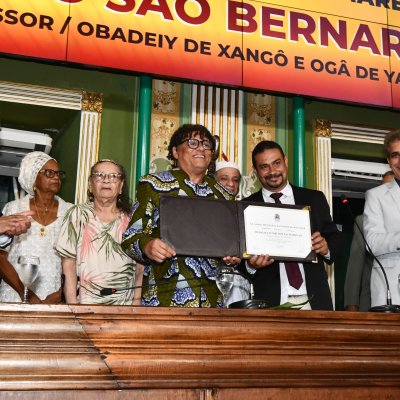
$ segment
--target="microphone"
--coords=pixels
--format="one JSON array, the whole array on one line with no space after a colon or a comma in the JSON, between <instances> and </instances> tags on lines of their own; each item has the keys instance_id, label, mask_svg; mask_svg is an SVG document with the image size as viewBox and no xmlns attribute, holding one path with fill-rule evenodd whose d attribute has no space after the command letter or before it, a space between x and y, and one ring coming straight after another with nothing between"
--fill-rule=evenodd
<instances>
[{"instance_id":1,"label":"microphone","mask_svg":"<svg viewBox=\"0 0 400 400\"><path fill-rule=\"evenodd\" d=\"M108 296L117 292L118 290L114 288L102 288L100 291L100 295L103 296ZM128 290L136 288L137 287L134 287L130 288L124 288L124 290Z\"/></svg>"},{"instance_id":2,"label":"microphone","mask_svg":"<svg viewBox=\"0 0 400 400\"><path fill-rule=\"evenodd\" d=\"M142 288L144 288L156 285L155 283L147 283L149 284L134 286L126 287L118 289L116 288L104 288L100 289L100 295L103 296L108 296L118 292L120 292L137 289ZM240 272L238 271L233 271L228 273L228 274L241 276L245 279L250 283L250 298L251 300L254 294L253 285L253 284L251 280L246 276ZM180 279L177 280L177 282L183 282L191 280L198 280L197 276L192 278ZM166 285L169 284L169 280L165 282L160 282L159 281L158 286L162 285ZM211 276L215 278L216 275Z\"/></svg>"},{"instance_id":3,"label":"microphone","mask_svg":"<svg viewBox=\"0 0 400 400\"><path fill-rule=\"evenodd\" d=\"M392 305L392 299L388 279L384 268L379 260L372 251L366 239L362 230L357 222L351 209L348 203L347 197L343 193L340 198L342 204L345 205L352 220L355 225L360 233L365 244L367 249L379 266L383 274L385 280L387 291L387 297L386 304L378 306L371 307L369 311L375 312L396 313L400 313L400 305Z\"/></svg>"}]
</instances>

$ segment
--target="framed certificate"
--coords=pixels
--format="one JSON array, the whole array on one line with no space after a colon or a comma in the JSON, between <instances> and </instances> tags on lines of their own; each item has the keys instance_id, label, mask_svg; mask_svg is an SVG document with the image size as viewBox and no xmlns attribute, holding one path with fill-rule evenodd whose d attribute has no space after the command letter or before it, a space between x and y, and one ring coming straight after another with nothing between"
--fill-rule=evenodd
<instances>
[{"instance_id":1,"label":"framed certificate","mask_svg":"<svg viewBox=\"0 0 400 400\"><path fill-rule=\"evenodd\" d=\"M312 251L310 206L284 205L280 205L260 203L240 202L237 207L241 209L238 215L240 221L240 225L243 226L245 243L241 243L243 251L242 258L248 258L254 255L267 254L276 260L316 262L316 253Z\"/></svg>"},{"instance_id":2,"label":"framed certificate","mask_svg":"<svg viewBox=\"0 0 400 400\"><path fill-rule=\"evenodd\" d=\"M249 258L253 255L266 254L277 260L308 262L316 261L316 255L311 249L311 230L310 208L306 206L293 206L262 203L232 201L160 195L160 227L161 239L174 248L178 255L188 255L208 257L216 257L233 256L243 258Z\"/></svg>"}]
</instances>

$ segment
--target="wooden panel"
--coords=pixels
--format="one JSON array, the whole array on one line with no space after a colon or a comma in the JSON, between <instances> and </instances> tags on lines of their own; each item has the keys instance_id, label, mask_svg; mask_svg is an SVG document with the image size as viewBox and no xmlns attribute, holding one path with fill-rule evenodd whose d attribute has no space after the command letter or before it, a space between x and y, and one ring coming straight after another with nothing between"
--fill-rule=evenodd
<instances>
[{"instance_id":1,"label":"wooden panel","mask_svg":"<svg viewBox=\"0 0 400 400\"><path fill-rule=\"evenodd\" d=\"M103 354L107 353L105 360L123 387L172 387L249 387L325 386L328 379L331 386L343 386L343 379L352 379L355 386L393 385L400 386L400 343L399 316L315 312L250 310L197 310L133 308L130 315L125 309L104 309L99 313L101 319L96 320L79 308L74 311L87 332ZM113 312L107 316L107 310Z\"/></svg>"},{"instance_id":2,"label":"wooden panel","mask_svg":"<svg viewBox=\"0 0 400 400\"><path fill-rule=\"evenodd\" d=\"M6 390L66 388L76 387L81 389L92 388L116 388L117 384L99 352L67 306L38 306L13 304L7 305L1 304L0 312L0 390Z\"/></svg>"},{"instance_id":3,"label":"wooden panel","mask_svg":"<svg viewBox=\"0 0 400 400\"><path fill-rule=\"evenodd\" d=\"M62 306L1 304L0 311L0 388L13 397L24 389L24 399L76 398L75 394L56 390L65 389L84 389L79 398L91 398L120 399L120 393L134 393L137 399L158 398L218 399L269 398L292 399L380 398L383 394L397 398L400 394L400 317L395 315L335 312L158 308L102 306ZM35 390L47 389L37 397Z\"/></svg>"},{"instance_id":4,"label":"wooden panel","mask_svg":"<svg viewBox=\"0 0 400 400\"><path fill-rule=\"evenodd\" d=\"M207 391L192 389L149 390L141 389L135 390L79 390L23 391L2 391L0 394L1 399L37 400L125 400L127 399L142 400L207 400L212 398L207 397Z\"/></svg>"}]
</instances>

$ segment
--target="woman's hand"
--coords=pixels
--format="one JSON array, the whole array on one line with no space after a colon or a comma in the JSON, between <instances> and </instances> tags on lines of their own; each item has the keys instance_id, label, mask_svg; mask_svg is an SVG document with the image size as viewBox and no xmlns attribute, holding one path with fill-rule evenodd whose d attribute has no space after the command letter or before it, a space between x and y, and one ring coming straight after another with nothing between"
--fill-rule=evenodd
<instances>
[{"instance_id":1,"label":"woman's hand","mask_svg":"<svg viewBox=\"0 0 400 400\"><path fill-rule=\"evenodd\" d=\"M43 303L48 304L61 304L61 300L62 290L61 287L59 290L48 295L43 301Z\"/></svg>"},{"instance_id":2,"label":"woman's hand","mask_svg":"<svg viewBox=\"0 0 400 400\"><path fill-rule=\"evenodd\" d=\"M21 234L26 232L29 228L31 224L31 216L35 214L32 210L23 212L7 216L0 216L0 233L2 234L4 233L12 236Z\"/></svg>"},{"instance_id":3,"label":"woman's hand","mask_svg":"<svg viewBox=\"0 0 400 400\"><path fill-rule=\"evenodd\" d=\"M31 290L29 288L28 293L28 303L33 304L41 304L42 302L40 298ZM19 293L22 301L23 299L23 292L21 293Z\"/></svg>"},{"instance_id":4,"label":"woman's hand","mask_svg":"<svg viewBox=\"0 0 400 400\"><path fill-rule=\"evenodd\" d=\"M145 255L150 259L160 263L164 262L167 259L176 256L176 253L174 249L170 247L170 246L160 239L156 238L148 242L145 247L144 250Z\"/></svg>"},{"instance_id":5,"label":"woman's hand","mask_svg":"<svg viewBox=\"0 0 400 400\"><path fill-rule=\"evenodd\" d=\"M12 264L7 260L8 253L4 251L0 251L0 277L17 292L22 301L24 297L24 286L21 281L18 274ZM40 299L35 293L28 289L28 302L38 304L43 302Z\"/></svg>"},{"instance_id":6,"label":"woman's hand","mask_svg":"<svg viewBox=\"0 0 400 400\"><path fill-rule=\"evenodd\" d=\"M224 259L223 260L227 266L235 266L241 263L241 259L237 257L227 256L222 258Z\"/></svg>"}]
</instances>

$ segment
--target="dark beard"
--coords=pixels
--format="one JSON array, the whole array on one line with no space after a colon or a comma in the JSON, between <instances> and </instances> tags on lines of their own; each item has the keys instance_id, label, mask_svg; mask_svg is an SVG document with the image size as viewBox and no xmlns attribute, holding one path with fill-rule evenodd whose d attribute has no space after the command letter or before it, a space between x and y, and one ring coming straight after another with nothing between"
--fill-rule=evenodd
<instances>
[{"instance_id":1,"label":"dark beard","mask_svg":"<svg viewBox=\"0 0 400 400\"><path fill-rule=\"evenodd\" d=\"M265 175L264 180L267 185L268 186L275 189L275 188L279 188L283 183L283 177L282 174L272 174L267 176L266 177ZM282 180L280 182L274 183L272 183L268 180L272 178L282 178Z\"/></svg>"}]
</instances>

